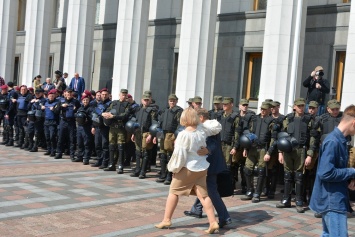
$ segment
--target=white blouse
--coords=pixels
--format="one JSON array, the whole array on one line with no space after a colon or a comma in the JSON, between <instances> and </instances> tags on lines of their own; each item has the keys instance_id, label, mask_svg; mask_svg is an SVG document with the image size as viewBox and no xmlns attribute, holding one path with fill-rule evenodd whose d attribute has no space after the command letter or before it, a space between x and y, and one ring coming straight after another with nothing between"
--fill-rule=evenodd
<instances>
[{"instance_id":1,"label":"white blouse","mask_svg":"<svg viewBox=\"0 0 355 237\"><path fill-rule=\"evenodd\" d=\"M175 143L173 155L180 157L186 157L186 162L185 167L191 171L196 172L206 170L209 166L209 162L206 161L207 155L203 156L198 155L197 152L202 146L206 147L206 137L218 134L222 128L221 124L216 120L206 120L203 124L199 124L196 130L192 131L188 131L184 130L179 133L175 141Z\"/></svg>"}]
</instances>

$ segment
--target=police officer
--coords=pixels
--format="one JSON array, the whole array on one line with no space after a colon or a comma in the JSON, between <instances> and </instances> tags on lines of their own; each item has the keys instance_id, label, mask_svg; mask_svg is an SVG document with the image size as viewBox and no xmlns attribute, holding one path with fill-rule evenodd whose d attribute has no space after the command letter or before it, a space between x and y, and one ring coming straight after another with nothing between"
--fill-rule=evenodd
<instances>
[{"instance_id":1,"label":"police officer","mask_svg":"<svg viewBox=\"0 0 355 237\"><path fill-rule=\"evenodd\" d=\"M214 108L213 109L208 111L209 115L210 120L215 119L219 120L219 118L223 112L223 106L222 102L224 97L216 95L215 97L214 95L213 104Z\"/></svg>"},{"instance_id":2,"label":"police officer","mask_svg":"<svg viewBox=\"0 0 355 237\"><path fill-rule=\"evenodd\" d=\"M9 105L9 102L7 94L8 86L6 85L2 85L0 88L1 89L0 100L0 113L1 119L3 119L6 111ZM5 122L4 120L3 127L3 132L2 134L3 138L1 143L0 144L4 145L7 144L8 140L9 140L8 135L5 124Z\"/></svg>"},{"instance_id":3,"label":"police officer","mask_svg":"<svg viewBox=\"0 0 355 237\"><path fill-rule=\"evenodd\" d=\"M123 166L125 145L127 137L127 133L125 129L125 124L128 120L131 112L130 108L130 104L126 100L126 98L128 91L127 89L121 89L119 96L119 100L114 100L102 115L104 120L108 122L110 127L109 134L109 166L103 170L108 171L115 171L116 167L117 159L118 161L118 174L123 174ZM114 110L113 114L111 110Z\"/></svg>"},{"instance_id":4,"label":"police officer","mask_svg":"<svg viewBox=\"0 0 355 237\"><path fill-rule=\"evenodd\" d=\"M75 114L80 107L80 102L73 98L73 91L70 87L66 87L65 100L59 104L60 114L60 121L59 125L58 138L57 153L55 159L61 159L63 151L63 144L65 140L66 134L69 134L69 140L67 140L69 147L70 157L72 161L76 158L74 157L75 151L75 135L76 129Z\"/></svg>"},{"instance_id":5,"label":"police officer","mask_svg":"<svg viewBox=\"0 0 355 237\"><path fill-rule=\"evenodd\" d=\"M83 161L83 165L88 165L91 157L92 148L93 134L91 133L92 125L91 115L94 110L94 109L90 104L91 97L87 95L84 95L81 97L82 103L81 107L78 110L76 114L76 120L78 125L77 128L77 144L78 148L77 152L77 156L74 160L74 162L79 162Z\"/></svg>"},{"instance_id":6,"label":"police officer","mask_svg":"<svg viewBox=\"0 0 355 237\"><path fill-rule=\"evenodd\" d=\"M97 155L98 159L95 163L90 166L94 167L98 167L102 170L108 166L109 154L109 128L103 124L102 115L110 105L112 101L109 98L109 93L106 87L100 90L100 101L98 101L98 92L96 95L97 105L94 109L92 120L93 120L93 124L92 133L95 137L95 148Z\"/></svg>"},{"instance_id":7,"label":"police officer","mask_svg":"<svg viewBox=\"0 0 355 237\"><path fill-rule=\"evenodd\" d=\"M268 103L262 103L261 108L260 114L253 116L250 123L249 128L250 133L256 136L256 140L254 141L248 136L249 134L243 135L240 140L240 143L244 150L242 156L247 157L244 169L244 173L246 180L247 188L247 192L245 196L240 199L243 200L252 200L253 203L257 203L260 202L260 198L263 187L266 174L266 164L270 159L270 154L272 154L273 149L271 135L274 122L272 117L269 114L269 107ZM253 169L257 165L258 176L256 188L254 193L254 181ZM247 140L247 144L245 144L245 139Z\"/></svg>"},{"instance_id":8,"label":"police officer","mask_svg":"<svg viewBox=\"0 0 355 237\"><path fill-rule=\"evenodd\" d=\"M43 96L44 90L40 88L35 90L35 98L31 100L31 112L32 110L35 116L35 121L30 121L28 125L28 126L29 148L30 152L37 152L40 142L44 140L44 117L42 113L41 107L45 104L46 100Z\"/></svg>"},{"instance_id":9,"label":"police officer","mask_svg":"<svg viewBox=\"0 0 355 237\"><path fill-rule=\"evenodd\" d=\"M26 85L22 85L20 88L20 93L18 94L17 105L17 116L16 116L19 129L19 139L15 147L19 147L23 149L27 146L28 146L28 141L26 145L25 143L25 139L27 127L27 113L29 109L30 105L30 101L32 100L33 96L29 93Z\"/></svg>"},{"instance_id":10,"label":"police officer","mask_svg":"<svg viewBox=\"0 0 355 237\"><path fill-rule=\"evenodd\" d=\"M234 177L236 176L237 168L236 166L238 161L234 159L239 147L239 133L240 117L239 113L233 110L233 98L229 97L224 97L222 102L223 106L223 112L220 117L219 121L222 125L221 136L221 141L223 154L228 168L232 171Z\"/></svg>"},{"instance_id":11,"label":"police officer","mask_svg":"<svg viewBox=\"0 0 355 237\"><path fill-rule=\"evenodd\" d=\"M47 151L44 155L50 155L51 157L55 157L55 151L57 139L57 128L59 121L59 115L60 109L58 108L60 103L56 98L56 91L57 90L53 89L52 90L48 92L48 99L42 107L42 111L43 110L45 114L44 129L46 139L47 147Z\"/></svg>"},{"instance_id":12,"label":"police officer","mask_svg":"<svg viewBox=\"0 0 355 237\"><path fill-rule=\"evenodd\" d=\"M155 107L150 106L151 100L148 94L143 94L141 102L142 104L139 109L135 111L134 116L136 118L136 122L140 125L140 129L135 130L134 134L132 134L131 140L135 143L136 151L135 149L136 155L136 168L130 176L133 177L139 177L139 179L144 179L145 177L147 166L149 163L149 158L148 151L153 148L153 138L149 131L150 126L152 125L153 121L157 121L157 111Z\"/></svg>"},{"instance_id":13,"label":"police officer","mask_svg":"<svg viewBox=\"0 0 355 237\"><path fill-rule=\"evenodd\" d=\"M3 140L3 144L6 141L5 147L6 146L13 146L14 144L14 127L16 112L17 103L16 101L18 97L18 93L13 89L13 82L8 82L7 84L7 88L2 89L7 97L8 105L6 111L5 109L4 122L4 131L8 139L4 141Z\"/></svg>"},{"instance_id":14,"label":"police officer","mask_svg":"<svg viewBox=\"0 0 355 237\"><path fill-rule=\"evenodd\" d=\"M159 118L158 116L160 127L163 131L164 135L164 138L160 140L160 163L161 167L160 176L155 182L162 182L166 185L170 185L172 178L172 173L167 171L167 164L172 154L174 147L174 142L176 138L174 134L176 131L180 122L180 117L183 110L180 106L177 106L178 101L178 97L174 94L170 94L168 97L168 102L169 106L159 112ZM155 136L153 142L155 143L157 142L156 138Z\"/></svg>"},{"instance_id":15,"label":"police officer","mask_svg":"<svg viewBox=\"0 0 355 237\"><path fill-rule=\"evenodd\" d=\"M282 181L284 177L283 169L284 169L283 165L279 163L278 158L278 150L274 149L270 155L270 159L267 164L268 171L268 175L266 178L266 192L267 196L270 200L274 198L278 179L281 176ZM285 116L279 112L280 106L280 102L276 101L272 101L274 102L270 102L271 106L271 116L274 120L274 124L271 135L272 139L277 140L277 136L280 131L281 133L281 130L283 125L283 121L285 118ZM276 142L275 144L272 145L276 145Z\"/></svg>"},{"instance_id":16,"label":"police officer","mask_svg":"<svg viewBox=\"0 0 355 237\"><path fill-rule=\"evenodd\" d=\"M314 145L315 141L314 121L311 115L304 113L304 107L306 103L305 99L299 98L294 101L294 112L287 115L283 123L283 130L291 137L295 139L294 145L289 151L279 152L279 162L284 164L284 194L280 203L275 206L278 208L287 208L291 207L291 199L292 183L295 179L296 187L296 208L298 213L304 213L303 204L303 177L305 166L309 165L314 155ZM278 149L282 151L280 144L278 142Z\"/></svg>"}]
</instances>

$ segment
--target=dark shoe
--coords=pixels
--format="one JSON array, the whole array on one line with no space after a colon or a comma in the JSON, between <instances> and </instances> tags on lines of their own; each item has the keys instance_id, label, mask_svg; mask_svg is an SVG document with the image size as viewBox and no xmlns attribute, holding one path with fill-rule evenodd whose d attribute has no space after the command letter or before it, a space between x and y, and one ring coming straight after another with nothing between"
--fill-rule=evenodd
<instances>
[{"instance_id":1,"label":"dark shoe","mask_svg":"<svg viewBox=\"0 0 355 237\"><path fill-rule=\"evenodd\" d=\"M108 167L106 164L101 164L99 167L99 169L104 169Z\"/></svg>"},{"instance_id":2,"label":"dark shoe","mask_svg":"<svg viewBox=\"0 0 355 237\"><path fill-rule=\"evenodd\" d=\"M133 173L129 175L131 176L129 177L139 177L139 173Z\"/></svg>"},{"instance_id":3,"label":"dark shoe","mask_svg":"<svg viewBox=\"0 0 355 237\"><path fill-rule=\"evenodd\" d=\"M55 157L55 159L61 159L62 158L62 154L60 153L58 153ZM52 157L52 154L51 155Z\"/></svg>"},{"instance_id":4,"label":"dark shoe","mask_svg":"<svg viewBox=\"0 0 355 237\"><path fill-rule=\"evenodd\" d=\"M158 178L157 180L156 178L156 182L161 183L163 183L165 180L165 178Z\"/></svg>"},{"instance_id":5,"label":"dark shoe","mask_svg":"<svg viewBox=\"0 0 355 237\"><path fill-rule=\"evenodd\" d=\"M104 168L104 171L116 171L116 166L115 165L111 165L106 168Z\"/></svg>"},{"instance_id":6,"label":"dark shoe","mask_svg":"<svg viewBox=\"0 0 355 237\"><path fill-rule=\"evenodd\" d=\"M84 160L83 163L83 165L89 165L89 160Z\"/></svg>"},{"instance_id":7,"label":"dark shoe","mask_svg":"<svg viewBox=\"0 0 355 237\"><path fill-rule=\"evenodd\" d=\"M98 162L93 163L95 164L91 164L91 167L100 167L102 165Z\"/></svg>"},{"instance_id":8,"label":"dark shoe","mask_svg":"<svg viewBox=\"0 0 355 237\"><path fill-rule=\"evenodd\" d=\"M303 207L301 206L296 206L296 209L298 213L304 213L305 212Z\"/></svg>"},{"instance_id":9,"label":"dark shoe","mask_svg":"<svg viewBox=\"0 0 355 237\"><path fill-rule=\"evenodd\" d=\"M33 147L30 151L31 152L38 152L38 148L37 147Z\"/></svg>"},{"instance_id":10,"label":"dark shoe","mask_svg":"<svg viewBox=\"0 0 355 237\"><path fill-rule=\"evenodd\" d=\"M226 219L228 220L220 221L219 223L219 227L222 228L227 225L231 224L232 222L231 218Z\"/></svg>"},{"instance_id":11,"label":"dark shoe","mask_svg":"<svg viewBox=\"0 0 355 237\"><path fill-rule=\"evenodd\" d=\"M286 202L282 202L277 204L276 203L276 208L290 208L291 207L291 203Z\"/></svg>"},{"instance_id":12,"label":"dark shoe","mask_svg":"<svg viewBox=\"0 0 355 237\"><path fill-rule=\"evenodd\" d=\"M73 162L82 162L83 160L83 158L82 157L78 157L74 159Z\"/></svg>"},{"instance_id":13,"label":"dark shoe","mask_svg":"<svg viewBox=\"0 0 355 237\"><path fill-rule=\"evenodd\" d=\"M252 203L259 203L260 201L260 197L253 197L252 199Z\"/></svg>"},{"instance_id":14,"label":"dark shoe","mask_svg":"<svg viewBox=\"0 0 355 237\"><path fill-rule=\"evenodd\" d=\"M202 218L202 214L198 214L190 211L184 211L184 214L187 216L198 218Z\"/></svg>"},{"instance_id":15,"label":"dark shoe","mask_svg":"<svg viewBox=\"0 0 355 237\"><path fill-rule=\"evenodd\" d=\"M253 196L251 195L245 195L239 199L243 200L241 201L245 201L252 200Z\"/></svg>"},{"instance_id":16,"label":"dark shoe","mask_svg":"<svg viewBox=\"0 0 355 237\"><path fill-rule=\"evenodd\" d=\"M171 184L171 180L165 180L164 183L164 185L170 185Z\"/></svg>"},{"instance_id":17,"label":"dark shoe","mask_svg":"<svg viewBox=\"0 0 355 237\"><path fill-rule=\"evenodd\" d=\"M322 218L322 214L318 213L314 213L314 217L317 218Z\"/></svg>"},{"instance_id":18,"label":"dark shoe","mask_svg":"<svg viewBox=\"0 0 355 237\"><path fill-rule=\"evenodd\" d=\"M75 156L73 155L71 155L70 158L72 162L75 162Z\"/></svg>"},{"instance_id":19,"label":"dark shoe","mask_svg":"<svg viewBox=\"0 0 355 237\"><path fill-rule=\"evenodd\" d=\"M139 179L145 179L146 178L145 174L140 174L139 177Z\"/></svg>"},{"instance_id":20,"label":"dark shoe","mask_svg":"<svg viewBox=\"0 0 355 237\"><path fill-rule=\"evenodd\" d=\"M123 169L118 169L117 174L123 174L123 172L124 174Z\"/></svg>"},{"instance_id":21,"label":"dark shoe","mask_svg":"<svg viewBox=\"0 0 355 237\"><path fill-rule=\"evenodd\" d=\"M22 146L22 144L18 143L15 145L14 146L14 147L18 147L21 148Z\"/></svg>"},{"instance_id":22,"label":"dark shoe","mask_svg":"<svg viewBox=\"0 0 355 237\"><path fill-rule=\"evenodd\" d=\"M14 146L14 145L13 141L9 141L5 146Z\"/></svg>"},{"instance_id":23,"label":"dark shoe","mask_svg":"<svg viewBox=\"0 0 355 237\"><path fill-rule=\"evenodd\" d=\"M43 154L46 155L50 155L52 153L49 151L47 151Z\"/></svg>"},{"instance_id":24,"label":"dark shoe","mask_svg":"<svg viewBox=\"0 0 355 237\"><path fill-rule=\"evenodd\" d=\"M55 159L60 159L62 157L58 158L56 157L56 153L54 152L53 151L50 155L51 157L55 157Z\"/></svg>"}]
</instances>

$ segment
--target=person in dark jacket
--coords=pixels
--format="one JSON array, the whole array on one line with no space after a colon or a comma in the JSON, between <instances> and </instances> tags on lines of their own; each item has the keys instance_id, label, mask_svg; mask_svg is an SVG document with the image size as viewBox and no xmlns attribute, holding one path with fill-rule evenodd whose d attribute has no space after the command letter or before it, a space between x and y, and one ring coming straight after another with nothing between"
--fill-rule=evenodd
<instances>
[{"instance_id":1,"label":"person in dark jacket","mask_svg":"<svg viewBox=\"0 0 355 237\"><path fill-rule=\"evenodd\" d=\"M325 111L325 95L330 93L330 86L328 80L327 80L323 78L324 74L324 70L322 66L317 66L312 72L303 82L303 86L307 88L308 88L307 95L307 103L305 108L305 112L308 112L308 106L310 101L314 101L318 102L319 105L318 110L318 116L323 114Z\"/></svg>"},{"instance_id":2,"label":"person in dark jacket","mask_svg":"<svg viewBox=\"0 0 355 237\"><path fill-rule=\"evenodd\" d=\"M224 203L219 194L217 188L217 174L218 174L228 169L222 152L221 145L221 138L219 134L213 136L207 137L206 141L207 147L202 147L198 153L200 155L208 155L207 160L210 164L207 171L207 188L208 194L218 214L219 220L219 227L221 228L226 225L230 224L232 222L229 214ZM198 198L197 198L190 211L184 211L184 215L200 218L202 217L202 205ZM198 109L197 112L202 123L209 119L209 112L204 109Z\"/></svg>"}]
</instances>

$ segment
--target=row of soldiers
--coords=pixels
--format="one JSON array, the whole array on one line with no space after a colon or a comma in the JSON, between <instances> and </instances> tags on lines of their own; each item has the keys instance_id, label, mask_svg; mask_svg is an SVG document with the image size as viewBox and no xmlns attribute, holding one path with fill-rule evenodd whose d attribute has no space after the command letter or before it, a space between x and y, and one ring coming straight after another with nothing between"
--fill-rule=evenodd
<instances>
[{"instance_id":1,"label":"row of soldiers","mask_svg":"<svg viewBox=\"0 0 355 237\"><path fill-rule=\"evenodd\" d=\"M13 146L13 128L15 117L20 128L20 134L17 146L21 147L25 145L31 152L36 152L41 142L46 149L46 155L50 155L58 159L62 158L63 148L67 147L72 161L81 161L87 166L94 148L97 155L96 161L92 166L122 174L125 161L134 155L136 166L131 176L145 178L146 172L155 160L154 149L160 138L160 150L159 154L161 167L160 176L156 181L170 184L173 175L167 171L167 165L174 149L174 141L180 129L179 120L183 109L177 105L179 99L173 94L169 95L167 107L160 110L152 101L151 92L144 93L140 105L129 99L128 90L121 88L118 100L110 101L108 89L103 89L97 92L95 98L88 94L83 95L80 102L73 97L73 91L68 88L61 97L55 90L51 90L46 99L41 89L36 90L34 95L29 94L26 86L21 86L19 94L10 87L3 85L0 100L0 106L5 118L4 123L3 144ZM214 96L214 108L209 111L210 119L216 119L222 124L221 139L223 152L227 165L237 179L240 170L242 192L246 194L241 200L251 200L255 203L259 202L263 192L269 198L274 198L276 188L278 173L283 171L284 183L284 195L277 208L291 207L291 194L295 186L297 212L304 212L303 205L310 197L315 176L316 163L319 146L324 138L341 121L340 102L333 100L328 101L327 113L316 117L318 104L313 101L309 103L308 111L305 112L305 100L301 98L295 99L292 113L283 116L279 111L280 103L270 99L262 103L258 114L247 108L250 102L246 99L240 99L238 108L234 107L233 97ZM202 97L196 96L186 102L195 109L202 108ZM134 142L134 154L127 148L130 141ZM254 175L258 176L256 185L254 185ZM283 169L278 169L281 163Z\"/></svg>"}]
</instances>

